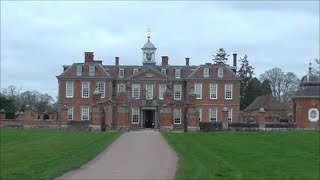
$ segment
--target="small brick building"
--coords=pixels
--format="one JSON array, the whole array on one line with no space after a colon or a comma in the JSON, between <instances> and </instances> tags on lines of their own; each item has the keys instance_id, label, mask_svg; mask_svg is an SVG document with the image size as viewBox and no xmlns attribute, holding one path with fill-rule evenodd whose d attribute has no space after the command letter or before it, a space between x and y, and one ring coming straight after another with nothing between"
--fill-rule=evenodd
<instances>
[{"instance_id":1,"label":"small brick building","mask_svg":"<svg viewBox=\"0 0 320 180\"><path fill-rule=\"evenodd\" d=\"M297 128L312 129L320 129L319 117L320 103L320 80L319 75L313 74L311 72L311 67L309 67L309 73L305 76L302 79L300 85L293 98L292 99L293 103L292 112L293 110L292 116L293 122L297 123Z\"/></svg>"},{"instance_id":2,"label":"small brick building","mask_svg":"<svg viewBox=\"0 0 320 180\"><path fill-rule=\"evenodd\" d=\"M243 122L254 121L258 122L259 110L261 108L263 108L266 112L266 122L279 122L280 120L287 119L287 116L289 112L290 107L289 109L284 103L279 102L272 94L267 94L269 95L265 95L259 96L248 106L244 109L242 114L241 121Z\"/></svg>"},{"instance_id":3,"label":"small brick building","mask_svg":"<svg viewBox=\"0 0 320 180\"><path fill-rule=\"evenodd\" d=\"M223 115L222 111L224 107L228 108L228 117L229 121L238 121L239 107L239 83L240 79L236 76L236 67L237 55L233 53L233 67L222 63L218 64L207 63L203 65L191 66L189 64L190 59L185 57L185 65L178 66L169 64L169 58L162 55L161 64L157 64L155 60L155 53L157 48L151 43L149 35L148 40L141 49L142 51L142 65L120 65L120 61L119 57L115 57L115 61L113 65L103 65L101 60L94 60L93 52L84 52L84 63L75 63L71 65L64 65L62 73L57 77L59 85L59 107L67 110L66 116L69 121L89 121L90 126L94 128L99 128L101 123L105 123L106 127L120 129L154 128L162 130L167 130L182 129L187 127L191 129L198 129L199 125L199 121L222 121Z\"/></svg>"}]
</instances>

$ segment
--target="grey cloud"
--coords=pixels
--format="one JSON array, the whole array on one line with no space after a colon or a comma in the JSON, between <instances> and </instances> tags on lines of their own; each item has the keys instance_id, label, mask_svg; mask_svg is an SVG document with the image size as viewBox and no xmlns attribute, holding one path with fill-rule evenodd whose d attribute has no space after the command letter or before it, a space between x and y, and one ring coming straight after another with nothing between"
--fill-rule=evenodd
<instances>
[{"instance_id":1,"label":"grey cloud","mask_svg":"<svg viewBox=\"0 0 320 180\"><path fill-rule=\"evenodd\" d=\"M230 2L208 1L195 2L191 1L148 2L141 1L135 2L92 2L79 1L75 2L1 2L1 86L5 87L11 84L21 85L26 89L36 89L56 95L58 86L55 76L62 72L62 65L83 62L83 51L94 51L97 59L103 60L104 64L114 64L114 56L120 56L120 64L141 64L141 47L146 41L146 28L150 27L152 31L152 41L158 48L156 56L158 63L161 63L161 55L168 55L170 65L185 64L185 56L191 57L190 63L195 65L210 62L217 49L221 47L225 48L229 54L238 53L240 57L248 53L250 63L254 66L257 75L272 67L277 66L282 68L286 71L292 71L301 76L307 72L308 60L319 56L319 2L257 2L253 1L243 2Z\"/></svg>"}]
</instances>

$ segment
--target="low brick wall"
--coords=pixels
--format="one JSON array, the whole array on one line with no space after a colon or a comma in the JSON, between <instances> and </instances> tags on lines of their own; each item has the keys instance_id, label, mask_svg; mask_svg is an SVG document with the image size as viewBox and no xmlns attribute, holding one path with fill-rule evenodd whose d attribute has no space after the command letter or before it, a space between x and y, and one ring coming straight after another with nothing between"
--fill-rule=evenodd
<instances>
[{"instance_id":1,"label":"low brick wall","mask_svg":"<svg viewBox=\"0 0 320 180\"><path fill-rule=\"evenodd\" d=\"M257 123L243 123L239 122L235 123L236 122L227 124L229 125L227 130L223 130L221 122L200 122L199 124L200 130L201 132L218 131L256 131L263 130L276 131L295 130L296 128L296 124L288 123L267 123L264 129L259 129L259 124Z\"/></svg>"},{"instance_id":2,"label":"low brick wall","mask_svg":"<svg viewBox=\"0 0 320 180\"><path fill-rule=\"evenodd\" d=\"M89 125L89 121L68 121L68 124L67 129L76 130L91 130L90 126Z\"/></svg>"},{"instance_id":3,"label":"low brick wall","mask_svg":"<svg viewBox=\"0 0 320 180\"><path fill-rule=\"evenodd\" d=\"M0 127L3 128L23 128L23 122L22 120L8 119L4 119L0 121Z\"/></svg>"}]
</instances>

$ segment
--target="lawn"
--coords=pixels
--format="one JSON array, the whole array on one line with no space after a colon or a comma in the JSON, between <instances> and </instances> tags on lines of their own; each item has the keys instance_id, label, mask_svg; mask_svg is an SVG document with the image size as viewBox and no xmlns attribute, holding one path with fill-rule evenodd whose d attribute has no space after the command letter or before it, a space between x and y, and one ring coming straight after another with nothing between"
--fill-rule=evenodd
<instances>
[{"instance_id":1,"label":"lawn","mask_svg":"<svg viewBox=\"0 0 320 180\"><path fill-rule=\"evenodd\" d=\"M289 132L223 132L201 133L163 133L163 135L176 152L179 158L179 167L176 175L176 179L319 179L319 171L320 167L319 163L319 131L291 131Z\"/></svg>"},{"instance_id":2,"label":"lawn","mask_svg":"<svg viewBox=\"0 0 320 180\"><path fill-rule=\"evenodd\" d=\"M66 172L79 167L92 159L101 152L121 134L114 132L103 133L99 133L79 131L40 130L7 130L1 129L1 166L0 179L52 179Z\"/></svg>"}]
</instances>

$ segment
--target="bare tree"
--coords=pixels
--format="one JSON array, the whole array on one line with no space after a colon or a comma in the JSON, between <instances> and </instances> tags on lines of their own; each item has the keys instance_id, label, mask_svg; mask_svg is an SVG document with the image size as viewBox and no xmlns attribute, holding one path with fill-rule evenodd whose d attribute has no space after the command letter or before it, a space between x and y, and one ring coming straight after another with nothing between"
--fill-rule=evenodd
<instances>
[{"instance_id":1,"label":"bare tree","mask_svg":"<svg viewBox=\"0 0 320 180\"><path fill-rule=\"evenodd\" d=\"M260 79L261 81L268 80L270 83L271 88L273 96L277 98L279 102L280 100L281 102L282 82L283 84L285 74L284 73L280 68L275 67L275 68L268 70L263 74L260 75Z\"/></svg>"},{"instance_id":2,"label":"bare tree","mask_svg":"<svg viewBox=\"0 0 320 180\"><path fill-rule=\"evenodd\" d=\"M260 75L260 77L261 81L268 80L270 83L271 88L273 96L277 98L277 100L283 102L287 103L289 102L292 95L297 89L299 84L299 78L292 72L285 73L279 68L276 67L266 71L265 73Z\"/></svg>"},{"instance_id":3,"label":"bare tree","mask_svg":"<svg viewBox=\"0 0 320 180\"><path fill-rule=\"evenodd\" d=\"M314 59L315 64L316 64L315 68L313 68L313 73L314 73L320 76L320 61L317 57L316 59Z\"/></svg>"}]
</instances>

